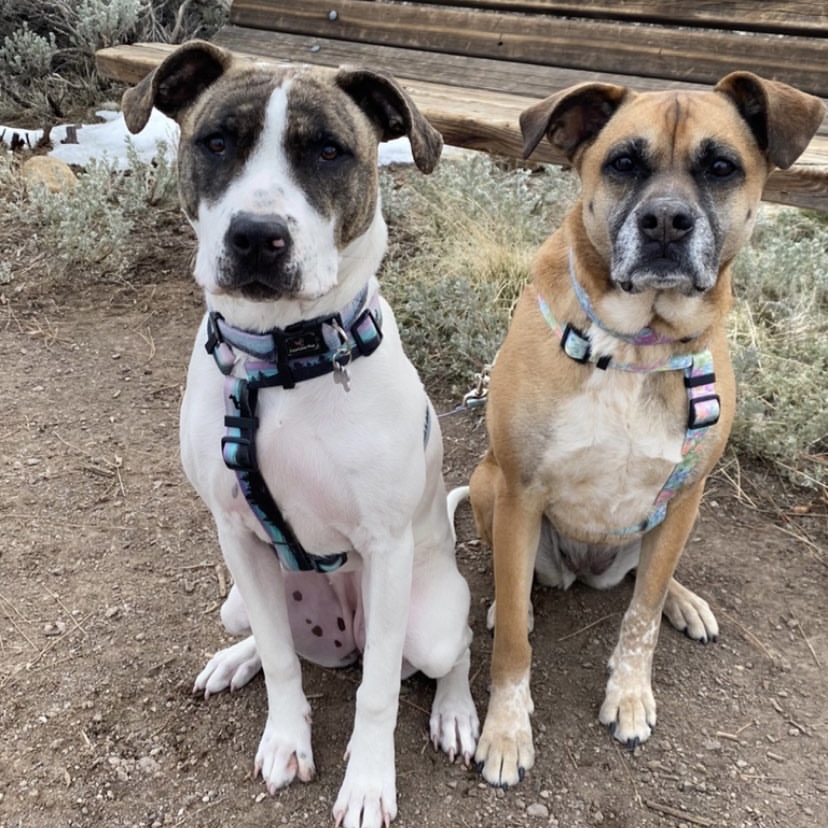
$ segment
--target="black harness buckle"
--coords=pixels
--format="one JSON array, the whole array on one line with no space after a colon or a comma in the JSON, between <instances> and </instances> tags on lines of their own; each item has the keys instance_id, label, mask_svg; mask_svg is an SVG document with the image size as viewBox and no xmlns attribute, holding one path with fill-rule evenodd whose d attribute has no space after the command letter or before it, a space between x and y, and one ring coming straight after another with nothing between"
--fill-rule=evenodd
<instances>
[{"instance_id":1,"label":"black harness buckle","mask_svg":"<svg viewBox=\"0 0 828 828\"><path fill-rule=\"evenodd\" d=\"M567 323L563 331L561 338L561 348L573 361L581 363L586 363L590 361L591 353L591 348L589 338L581 331L570 323Z\"/></svg>"}]
</instances>

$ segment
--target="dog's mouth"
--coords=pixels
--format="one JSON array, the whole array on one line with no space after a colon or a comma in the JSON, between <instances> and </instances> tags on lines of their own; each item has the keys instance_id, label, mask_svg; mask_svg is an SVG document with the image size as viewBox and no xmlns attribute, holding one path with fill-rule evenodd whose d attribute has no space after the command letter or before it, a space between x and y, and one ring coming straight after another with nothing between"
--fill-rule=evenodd
<instances>
[{"instance_id":1,"label":"dog's mouth","mask_svg":"<svg viewBox=\"0 0 828 828\"><path fill-rule=\"evenodd\" d=\"M611 280L627 293L639 293L650 290L665 291L677 291L688 296L706 292L715 284L717 271L706 255L699 254L680 246L648 245L639 250L637 255L631 255L629 251L623 251L612 263Z\"/></svg>"},{"instance_id":2,"label":"dog's mouth","mask_svg":"<svg viewBox=\"0 0 828 828\"><path fill-rule=\"evenodd\" d=\"M639 293L649 290L667 291L676 290L687 295L691 295L707 291L712 285L703 275L686 269L679 265L674 260L667 258L658 258L649 261L632 270L614 276L613 281L623 290L628 293Z\"/></svg>"}]
</instances>

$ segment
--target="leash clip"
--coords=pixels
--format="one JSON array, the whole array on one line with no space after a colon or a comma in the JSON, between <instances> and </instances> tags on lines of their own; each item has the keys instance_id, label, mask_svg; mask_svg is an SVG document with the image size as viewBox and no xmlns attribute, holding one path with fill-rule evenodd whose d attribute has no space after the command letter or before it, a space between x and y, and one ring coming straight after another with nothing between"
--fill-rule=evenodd
<instances>
[{"instance_id":1,"label":"leash clip","mask_svg":"<svg viewBox=\"0 0 828 828\"><path fill-rule=\"evenodd\" d=\"M487 401L491 364L485 364L480 372L475 374L475 386L464 395L463 400L464 407L468 409L473 409L481 407L485 405Z\"/></svg>"}]
</instances>

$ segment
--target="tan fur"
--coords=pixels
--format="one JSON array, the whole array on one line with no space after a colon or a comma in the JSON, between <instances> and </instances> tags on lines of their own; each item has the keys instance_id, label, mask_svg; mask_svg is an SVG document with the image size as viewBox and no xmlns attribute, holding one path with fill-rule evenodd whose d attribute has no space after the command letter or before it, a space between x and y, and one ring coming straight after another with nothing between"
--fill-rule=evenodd
<instances>
[{"instance_id":1,"label":"tan fur","mask_svg":"<svg viewBox=\"0 0 828 828\"><path fill-rule=\"evenodd\" d=\"M470 493L479 533L493 547L496 608L489 711L476 755L485 778L493 784L514 785L534 763L529 685L531 652L526 630L533 568L544 516L566 538L594 544L620 545L617 530L642 520L670 472L684 437L688 404L681 371L642 375L581 365L568 357L537 308L540 294L560 321L588 331L591 325L571 287L568 256L602 323L629 336L647 326L664 335L693 342L635 346L591 327L593 337L620 362L648 363L709 348L714 360L722 416L702 443L702 458L684 487L670 502L665 521L643 536L634 593L609 665L612 671L599 717L621 741L632 746L648 738L656 717L649 675L662 612L700 641L715 638L718 629L706 603L673 580L673 573L696 517L706 478L725 446L735 409L735 386L724 329L731 293L730 262L750 235L766 178L775 166L788 166L804 148L823 117L818 99L747 73L733 73L710 92L665 92L638 94L613 85L582 84L530 107L521 120L528 155L545 134L579 171L583 193L558 230L541 246L491 375L487 415L490 449L471 477ZM687 206L696 221L688 273L671 274L676 286L663 288L639 266L637 210L660 199ZM636 178L613 175L607 167L622 147L646 146L646 163ZM727 178L728 166L717 163L699 172L708 147L736 162L742 173Z\"/></svg>"}]
</instances>

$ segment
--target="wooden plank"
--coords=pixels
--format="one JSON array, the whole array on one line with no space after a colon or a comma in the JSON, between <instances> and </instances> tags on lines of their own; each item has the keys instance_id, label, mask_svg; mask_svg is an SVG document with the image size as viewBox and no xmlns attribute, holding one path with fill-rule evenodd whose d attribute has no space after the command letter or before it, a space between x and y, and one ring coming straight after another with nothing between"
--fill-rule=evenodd
<instances>
[{"instance_id":1,"label":"wooden plank","mask_svg":"<svg viewBox=\"0 0 828 828\"><path fill-rule=\"evenodd\" d=\"M611 3L606 0L575 0L568 2L557 0L451 0L419 0L428 5L476 8L507 12L537 13L594 18L624 20L675 25L721 28L743 31L761 31L782 34L811 34L822 36L828 35L828 8L824 0L761 0L693 0L646 0L639 2L628 1ZM236 6L246 4L236 0Z\"/></svg>"},{"instance_id":2,"label":"wooden plank","mask_svg":"<svg viewBox=\"0 0 828 828\"><path fill-rule=\"evenodd\" d=\"M828 39L678 28L554 17L547 15L520 15L423 4L378 3L361 0L338 0L333 15L330 0L306 0L292 4L250 0L232 7L231 20L235 25L329 38L494 59L519 60L527 63L700 82L713 82L728 72L748 66L759 74L786 82L828 98Z\"/></svg>"},{"instance_id":3,"label":"wooden plank","mask_svg":"<svg viewBox=\"0 0 828 828\"><path fill-rule=\"evenodd\" d=\"M465 89L432 82L410 80L405 83L417 104L426 116L443 135L447 144L518 158L522 155L522 143L517 118L522 110L535 102L536 98L477 89ZM791 170L774 172L763 195L766 200L828 212L828 137L822 135L814 139L796 165ZM136 83L176 47L168 44L138 44L100 50L96 56L98 72L126 83ZM532 156L534 161L560 163L548 142L543 142ZM250 55L252 59L263 60L262 56Z\"/></svg>"},{"instance_id":4,"label":"wooden plank","mask_svg":"<svg viewBox=\"0 0 828 828\"><path fill-rule=\"evenodd\" d=\"M227 26L215 37L214 42L236 52L256 55L279 61L316 64L334 67L348 63L362 64L383 70L403 79L433 82L438 79L441 86L456 86L463 90L457 94L465 97L469 78L473 78L476 91L500 92L530 100L543 98L559 90L583 81L598 81L628 86L642 91L673 88L704 89L706 85L618 74L591 72L548 66L532 67L531 72L523 63L474 58L287 34ZM828 115L819 131L828 136Z\"/></svg>"}]
</instances>

